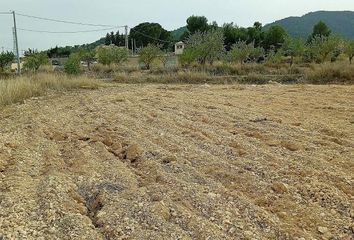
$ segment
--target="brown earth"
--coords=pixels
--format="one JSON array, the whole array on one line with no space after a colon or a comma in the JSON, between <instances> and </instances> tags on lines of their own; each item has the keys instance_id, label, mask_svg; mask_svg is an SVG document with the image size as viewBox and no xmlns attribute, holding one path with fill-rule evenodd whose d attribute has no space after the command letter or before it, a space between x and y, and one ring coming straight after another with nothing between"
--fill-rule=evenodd
<instances>
[{"instance_id":1,"label":"brown earth","mask_svg":"<svg viewBox=\"0 0 354 240\"><path fill-rule=\"evenodd\" d=\"M10 106L0 112L0 239L242 239L354 239L354 86L268 85L264 86L152 85L118 85L114 87L90 91L75 92L32 99L23 104Z\"/></svg>"}]
</instances>

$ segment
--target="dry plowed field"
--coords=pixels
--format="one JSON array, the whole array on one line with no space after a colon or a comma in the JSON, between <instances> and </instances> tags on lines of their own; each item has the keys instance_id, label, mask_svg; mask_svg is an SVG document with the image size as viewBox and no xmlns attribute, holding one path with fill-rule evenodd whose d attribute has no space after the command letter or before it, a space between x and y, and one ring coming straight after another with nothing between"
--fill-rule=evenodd
<instances>
[{"instance_id":1,"label":"dry plowed field","mask_svg":"<svg viewBox=\"0 0 354 240\"><path fill-rule=\"evenodd\" d=\"M354 86L265 85L256 86L220 85L117 85L113 87L51 95L31 99L22 104L7 107L0 112L0 239L210 239L354 239Z\"/></svg>"}]
</instances>

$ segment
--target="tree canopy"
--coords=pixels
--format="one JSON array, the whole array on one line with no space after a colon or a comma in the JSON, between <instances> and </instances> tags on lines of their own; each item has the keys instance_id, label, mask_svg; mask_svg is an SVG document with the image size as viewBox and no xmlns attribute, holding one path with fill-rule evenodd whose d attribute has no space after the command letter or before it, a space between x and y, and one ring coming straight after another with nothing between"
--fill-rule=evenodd
<instances>
[{"instance_id":1,"label":"tree canopy","mask_svg":"<svg viewBox=\"0 0 354 240\"><path fill-rule=\"evenodd\" d=\"M268 31L265 32L264 41L264 45L265 49L270 50L268 49L273 49L277 50L278 49L283 45L286 40L288 36L285 30L280 26L276 25L271 27L270 27Z\"/></svg>"},{"instance_id":2,"label":"tree canopy","mask_svg":"<svg viewBox=\"0 0 354 240\"><path fill-rule=\"evenodd\" d=\"M140 49L139 53L140 57L139 56L139 61L145 65L146 69L148 69L148 71L151 67L151 64L158 58L163 54L163 53L158 45L155 45L149 44L145 47Z\"/></svg>"},{"instance_id":3,"label":"tree canopy","mask_svg":"<svg viewBox=\"0 0 354 240\"><path fill-rule=\"evenodd\" d=\"M12 62L14 60L15 56L12 52L4 52L0 53L0 71L3 71L5 67L6 66Z\"/></svg>"},{"instance_id":4,"label":"tree canopy","mask_svg":"<svg viewBox=\"0 0 354 240\"><path fill-rule=\"evenodd\" d=\"M320 21L315 25L314 25L312 34L310 35L308 40L309 42L313 40L314 38L319 37L329 37L331 35L331 31L327 25L322 21Z\"/></svg>"},{"instance_id":5,"label":"tree canopy","mask_svg":"<svg viewBox=\"0 0 354 240\"><path fill-rule=\"evenodd\" d=\"M167 49L170 46L171 36L170 32L164 29L161 25L157 23L152 23L146 22L138 25L131 29L130 34L130 39L134 39L136 43L137 48L141 48L146 46L149 44L157 45L161 45L163 49Z\"/></svg>"},{"instance_id":6,"label":"tree canopy","mask_svg":"<svg viewBox=\"0 0 354 240\"><path fill-rule=\"evenodd\" d=\"M208 19L204 16L195 16L193 15L187 19L187 28L190 33L193 34L197 32L204 32L208 31L209 27L208 23Z\"/></svg>"},{"instance_id":7,"label":"tree canopy","mask_svg":"<svg viewBox=\"0 0 354 240\"><path fill-rule=\"evenodd\" d=\"M189 37L187 41L186 53L187 53L191 56L195 56L196 58L195 60L204 65L204 64L208 62L211 64L216 60L220 58L224 53L225 49L224 44L224 39L223 32L219 30L212 30L208 32L197 32Z\"/></svg>"}]
</instances>

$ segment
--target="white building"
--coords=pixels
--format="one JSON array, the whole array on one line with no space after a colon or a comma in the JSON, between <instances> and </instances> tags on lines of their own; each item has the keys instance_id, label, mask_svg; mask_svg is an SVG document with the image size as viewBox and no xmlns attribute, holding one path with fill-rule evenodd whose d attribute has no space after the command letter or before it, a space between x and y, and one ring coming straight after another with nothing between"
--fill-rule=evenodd
<instances>
[{"instance_id":1,"label":"white building","mask_svg":"<svg viewBox=\"0 0 354 240\"><path fill-rule=\"evenodd\" d=\"M16 63L11 63L11 71L13 72L17 72L18 66L18 64ZM23 69L23 62L20 63L20 68Z\"/></svg>"},{"instance_id":2,"label":"white building","mask_svg":"<svg viewBox=\"0 0 354 240\"><path fill-rule=\"evenodd\" d=\"M175 55L179 55L183 54L183 52L185 48L185 44L181 41L182 42L177 42L175 45Z\"/></svg>"}]
</instances>

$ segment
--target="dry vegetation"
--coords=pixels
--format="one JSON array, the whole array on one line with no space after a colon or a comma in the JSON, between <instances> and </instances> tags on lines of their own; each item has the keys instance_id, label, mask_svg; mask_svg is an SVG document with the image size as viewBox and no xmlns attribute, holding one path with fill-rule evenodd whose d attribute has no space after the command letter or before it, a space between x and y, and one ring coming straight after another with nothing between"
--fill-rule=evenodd
<instances>
[{"instance_id":1,"label":"dry vegetation","mask_svg":"<svg viewBox=\"0 0 354 240\"><path fill-rule=\"evenodd\" d=\"M35 75L24 76L19 78L10 78L2 80L0 78L0 106L3 106L15 103L22 102L27 99L33 97L40 96L45 94L49 91L63 91L72 89L85 88L89 88L93 89L98 87L99 84L97 80L88 78L83 76L79 77L69 77L65 75L49 74L37 74Z\"/></svg>"},{"instance_id":2,"label":"dry vegetation","mask_svg":"<svg viewBox=\"0 0 354 240\"><path fill-rule=\"evenodd\" d=\"M43 98L31 99L24 104L5 107L0 114L0 239L338 239L351 240L354 235L354 105L353 86L267 85L256 86L244 85L128 85L120 84L116 87L60 94L52 93Z\"/></svg>"},{"instance_id":3,"label":"dry vegetation","mask_svg":"<svg viewBox=\"0 0 354 240\"><path fill-rule=\"evenodd\" d=\"M140 70L137 66L131 65L118 65L106 66L98 64L92 67L92 71L87 73L90 77L99 78L110 79L120 83L189 83L193 84L200 83L210 83L214 84L225 83L264 84L271 82L286 83L284 84L295 83L318 84L354 84L354 65L349 65L345 60L333 63L317 64L298 64L290 67L289 64L282 63L278 64L235 64L217 63L212 66L208 65L204 66L196 65L189 68L173 67L165 68L161 66L155 66L149 71Z\"/></svg>"}]
</instances>

